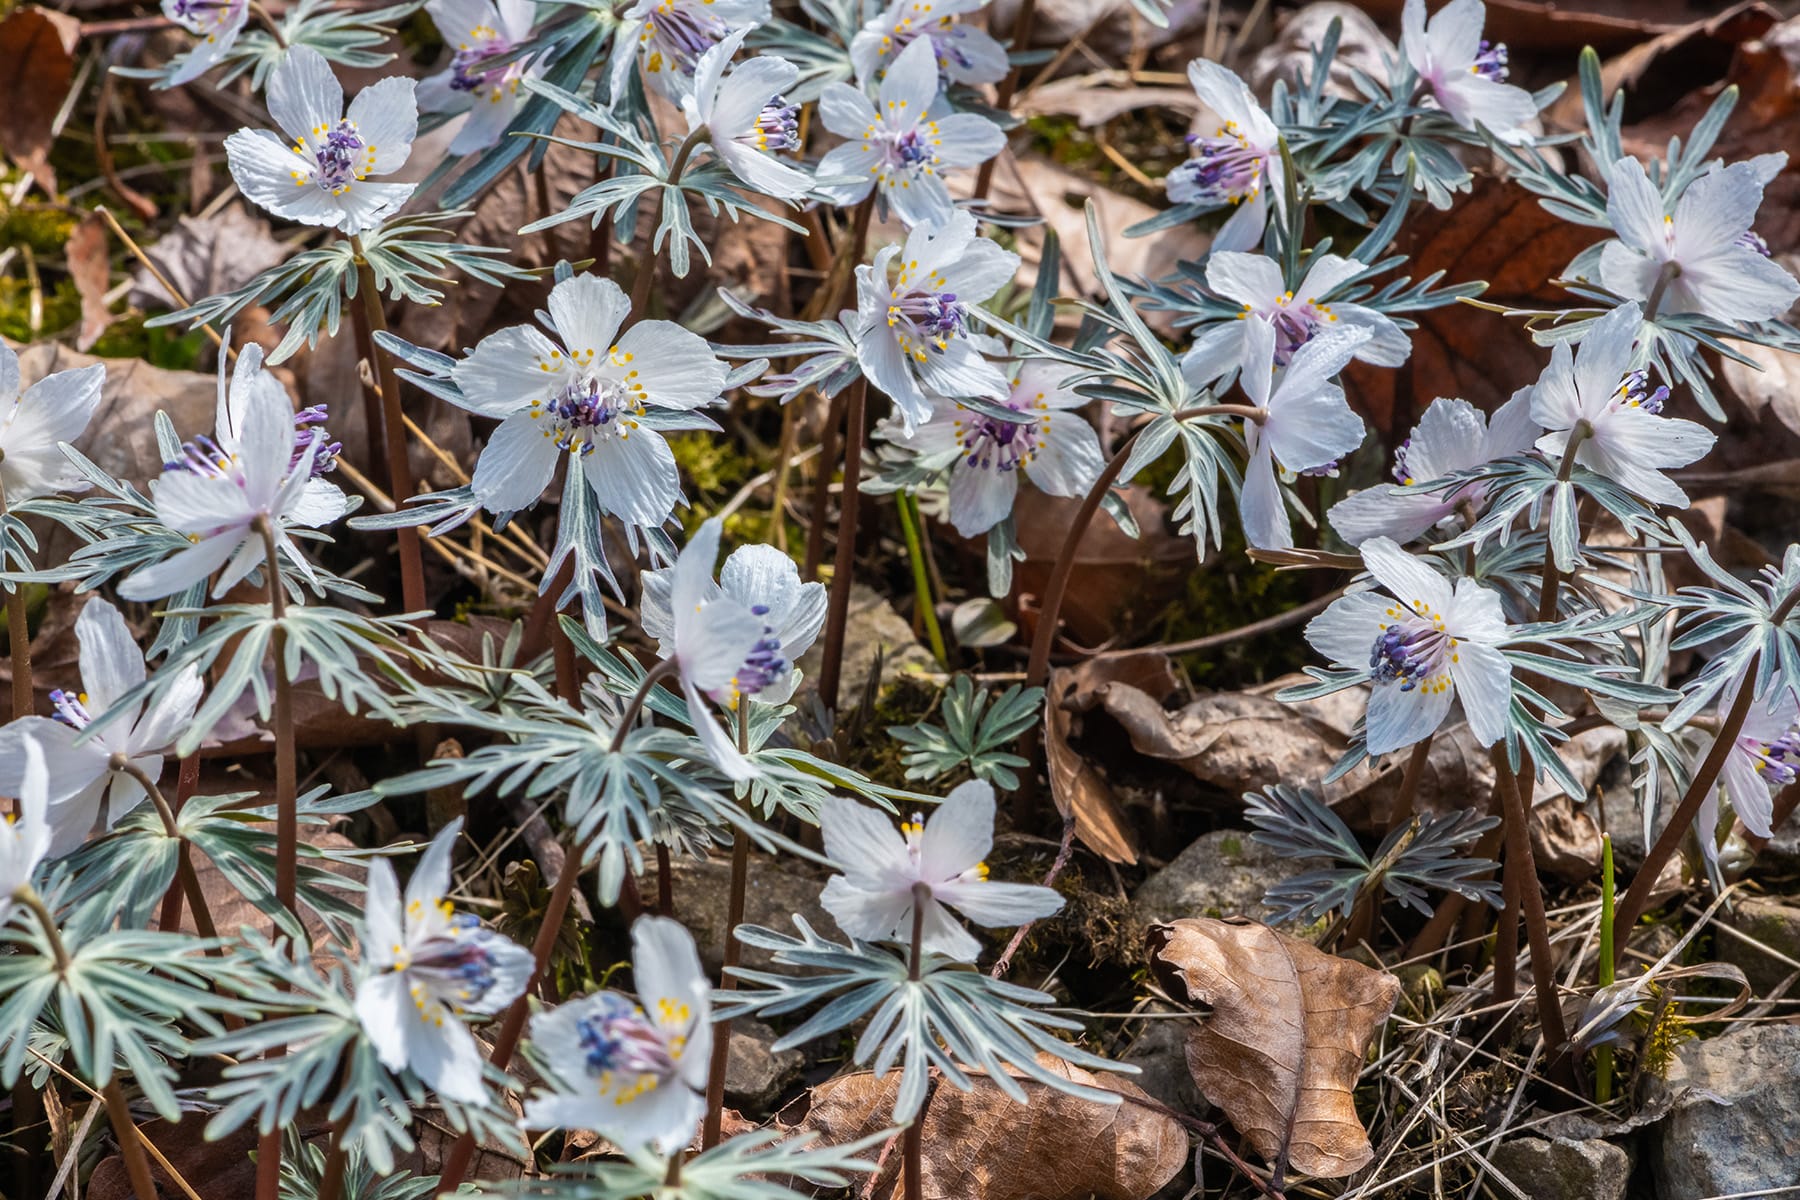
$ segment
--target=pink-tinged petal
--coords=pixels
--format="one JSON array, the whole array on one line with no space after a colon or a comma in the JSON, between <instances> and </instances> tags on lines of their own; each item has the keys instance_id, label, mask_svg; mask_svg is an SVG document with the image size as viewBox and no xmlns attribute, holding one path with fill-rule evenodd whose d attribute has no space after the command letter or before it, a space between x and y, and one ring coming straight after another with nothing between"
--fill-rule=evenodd
<instances>
[{"instance_id":1,"label":"pink-tinged petal","mask_svg":"<svg viewBox=\"0 0 1800 1200\"><path fill-rule=\"evenodd\" d=\"M985 928L998 928L1018 926L1052 915L1062 909L1065 899L1052 888L1026 884L980 881L969 881L942 885L934 889L935 896L974 923Z\"/></svg>"},{"instance_id":2,"label":"pink-tinged petal","mask_svg":"<svg viewBox=\"0 0 1800 1200\"><path fill-rule=\"evenodd\" d=\"M1426 30L1426 42L1433 62L1446 67L1465 67L1474 62L1479 49L1485 13L1483 0L1451 0L1433 15Z\"/></svg>"},{"instance_id":3,"label":"pink-tinged petal","mask_svg":"<svg viewBox=\"0 0 1800 1200\"><path fill-rule=\"evenodd\" d=\"M1511 682L1509 665L1498 649L1475 642L1463 642L1454 649L1448 668L1454 682L1454 693L1461 701L1471 729L1480 745L1490 746L1505 738L1510 722Z\"/></svg>"},{"instance_id":4,"label":"pink-tinged petal","mask_svg":"<svg viewBox=\"0 0 1800 1200\"><path fill-rule=\"evenodd\" d=\"M1583 413L1591 419L1608 404L1633 363L1638 339L1642 330L1641 307L1635 303L1626 303L1612 310L1596 321L1581 341L1574 358L1574 380ZM1550 422L1544 421L1545 428L1555 428Z\"/></svg>"},{"instance_id":5,"label":"pink-tinged petal","mask_svg":"<svg viewBox=\"0 0 1800 1200\"><path fill-rule=\"evenodd\" d=\"M1304 635L1309 645L1335 666L1367 671L1372 650L1382 631L1403 615L1391 599L1374 592L1352 592L1340 597L1306 626Z\"/></svg>"},{"instance_id":6,"label":"pink-tinged petal","mask_svg":"<svg viewBox=\"0 0 1800 1200\"><path fill-rule=\"evenodd\" d=\"M826 882L819 901L845 934L864 941L891 940L909 935L912 913L910 891L865 891L857 888L842 876L835 876Z\"/></svg>"},{"instance_id":7,"label":"pink-tinged petal","mask_svg":"<svg viewBox=\"0 0 1800 1200\"><path fill-rule=\"evenodd\" d=\"M1261 244L1267 222L1268 206L1265 191L1272 181L1265 181L1265 190L1260 190L1234 208L1231 215L1213 237L1214 252L1251 250Z\"/></svg>"},{"instance_id":8,"label":"pink-tinged petal","mask_svg":"<svg viewBox=\"0 0 1800 1200\"><path fill-rule=\"evenodd\" d=\"M1773 803L1768 783L1756 769L1755 762L1748 753L1735 749L1726 758L1720 780L1736 814L1751 834L1762 839L1772 836Z\"/></svg>"},{"instance_id":9,"label":"pink-tinged petal","mask_svg":"<svg viewBox=\"0 0 1800 1200\"><path fill-rule=\"evenodd\" d=\"M1542 433L1532 414L1534 389L1528 386L1517 390L1490 416L1479 462L1488 462L1524 453Z\"/></svg>"},{"instance_id":10,"label":"pink-tinged petal","mask_svg":"<svg viewBox=\"0 0 1800 1200\"><path fill-rule=\"evenodd\" d=\"M1674 257L1685 266L1691 261L1702 259L1731 246L1740 235L1751 227L1763 198L1763 188L1757 167L1746 161L1712 169L1688 185L1677 202L1673 218L1675 241Z\"/></svg>"},{"instance_id":11,"label":"pink-tinged petal","mask_svg":"<svg viewBox=\"0 0 1800 1200\"><path fill-rule=\"evenodd\" d=\"M1573 351L1565 341L1552 346L1550 362L1532 390L1529 403L1529 412L1532 422L1549 433L1570 430L1583 415L1581 398L1576 389Z\"/></svg>"},{"instance_id":12,"label":"pink-tinged petal","mask_svg":"<svg viewBox=\"0 0 1800 1200\"><path fill-rule=\"evenodd\" d=\"M1247 318L1243 321L1221 321L1202 327L1181 363L1183 377L1193 387L1202 388L1240 368L1247 358L1246 335L1251 320Z\"/></svg>"},{"instance_id":13,"label":"pink-tinged petal","mask_svg":"<svg viewBox=\"0 0 1800 1200\"><path fill-rule=\"evenodd\" d=\"M1409 481L1422 483L1441 478L1453 471L1476 465L1487 430L1485 417L1473 404L1458 398L1440 398L1433 401L1411 432L1404 455Z\"/></svg>"},{"instance_id":14,"label":"pink-tinged petal","mask_svg":"<svg viewBox=\"0 0 1800 1200\"><path fill-rule=\"evenodd\" d=\"M1402 34L1401 48L1413 69L1423 75L1430 68L1430 51L1427 33L1428 21L1424 0L1404 0L1401 17Z\"/></svg>"},{"instance_id":15,"label":"pink-tinged petal","mask_svg":"<svg viewBox=\"0 0 1800 1200\"><path fill-rule=\"evenodd\" d=\"M846 883L859 891L870 892L898 890L904 892L916 876L905 841L885 813L845 797L832 796L820 808L820 828L826 857L843 872Z\"/></svg>"}]
</instances>

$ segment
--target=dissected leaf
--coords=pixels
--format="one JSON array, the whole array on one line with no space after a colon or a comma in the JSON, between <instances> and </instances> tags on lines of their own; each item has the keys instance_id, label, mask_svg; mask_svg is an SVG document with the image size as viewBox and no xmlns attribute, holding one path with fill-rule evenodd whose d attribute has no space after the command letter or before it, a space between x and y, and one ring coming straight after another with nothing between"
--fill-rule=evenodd
<instances>
[{"instance_id":1,"label":"dissected leaf","mask_svg":"<svg viewBox=\"0 0 1800 1200\"><path fill-rule=\"evenodd\" d=\"M98 340L112 322L106 297L111 281L108 238L103 218L94 213L81 221L70 234L65 249L67 265L81 301L81 321L76 343L77 350L86 351Z\"/></svg>"},{"instance_id":2,"label":"dissected leaf","mask_svg":"<svg viewBox=\"0 0 1800 1200\"><path fill-rule=\"evenodd\" d=\"M1052 673L1045 712L1044 743L1051 795L1060 814L1075 821L1075 833L1082 843L1112 863L1135 864L1139 856L1135 831L1124 814L1109 784L1096 768L1069 744L1074 716L1063 702L1076 683L1075 672L1060 670Z\"/></svg>"},{"instance_id":3,"label":"dissected leaf","mask_svg":"<svg viewBox=\"0 0 1800 1200\"><path fill-rule=\"evenodd\" d=\"M1178 1121L1138 1101L1149 1097L1126 1078L1098 1075L1040 1054L1043 1065L1080 1083L1117 1092L1128 1099L1118 1106L1091 1103L1021 1078L1030 1103L1021 1106L975 1072L975 1087L967 1093L940 1084L933 1091L923 1117L921 1191L926 1200L1143 1200L1157 1193L1184 1166L1190 1144ZM830 1080L811 1091L804 1114L790 1128L817 1132L825 1141L840 1144L885 1128L898 1084L897 1072L881 1080L861 1071ZM898 1152L890 1154L868 1195L893 1198L905 1193Z\"/></svg>"},{"instance_id":4,"label":"dissected leaf","mask_svg":"<svg viewBox=\"0 0 1800 1200\"><path fill-rule=\"evenodd\" d=\"M1211 1015L1187 1034L1186 1051L1189 1067L1207 1100L1222 1109L1263 1159L1308 1175L1341 1178L1370 1162L1374 1152L1356 1112L1353 1092L1371 1041L1390 1013L1402 986L1394 976L1321 951L1310 944L1251 921L1197 918L1153 926L1147 937L1152 966L1174 997L1212 1007Z\"/></svg>"},{"instance_id":5,"label":"dissected leaf","mask_svg":"<svg viewBox=\"0 0 1800 1200\"><path fill-rule=\"evenodd\" d=\"M56 116L70 88L74 71L74 50L80 35L80 22L71 16L34 6L16 9L0 21L0 147L50 195L56 195L56 175L48 160Z\"/></svg>"}]
</instances>

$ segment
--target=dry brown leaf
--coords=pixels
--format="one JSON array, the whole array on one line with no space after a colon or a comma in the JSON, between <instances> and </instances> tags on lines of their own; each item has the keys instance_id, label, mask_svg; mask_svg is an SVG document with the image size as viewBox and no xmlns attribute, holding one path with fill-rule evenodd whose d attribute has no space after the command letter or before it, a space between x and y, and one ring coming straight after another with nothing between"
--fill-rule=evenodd
<instances>
[{"instance_id":1,"label":"dry brown leaf","mask_svg":"<svg viewBox=\"0 0 1800 1200\"><path fill-rule=\"evenodd\" d=\"M1150 1098L1126 1077L1090 1073L1040 1053L1040 1064L1078 1083L1120 1093L1128 1099L1116 1106L1088 1102L1021 1077L1028 1102L1021 1107L976 1071L974 1088L967 1093L940 1084L934 1088L923 1116L922 1197L933 1200L1146 1200L1170 1181L1186 1162L1190 1142L1178 1121L1142 1103ZM897 1071L880 1080L865 1072L840 1076L812 1090L805 1113L783 1127L814 1132L833 1145L879 1131L887 1125L899 1079ZM892 1198L904 1194L898 1152L890 1154L869 1195Z\"/></svg>"},{"instance_id":2,"label":"dry brown leaf","mask_svg":"<svg viewBox=\"0 0 1800 1200\"><path fill-rule=\"evenodd\" d=\"M93 345L111 324L112 318L106 297L111 281L108 237L104 220L98 214L91 214L79 223L71 233L65 245L67 266L81 301L81 318L75 348L85 352Z\"/></svg>"},{"instance_id":3,"label":"dry brown leaf","mask_svg":"<svg viewBox=\"0 0 1800 1200\"><path fill-rule=\"evenodd\" d=\"M1355 1109L1353 1093L1369 1044L1390 1013L1402 986L1394 976L1321 951L1310 944L1250 921L1197 918L1153 926L1148 934L1151 965L1174 997L1212 1008L1210 1016L1187 1034L1187 1063L1205 1097L1220 1108L1265 1160L1310 1176L1333 1178L1351 1174L1372 1160L1373 1150Z\"/></svg>"},{"instance_id":4,"label":"dry brown leaf","mask_svg":"<svg viewBox=\"0 0 1800 1200\"><path fill-rule=\"evenodd\" d=\"M1058 670L1050 676L1045 713L1044 743L1051 794L1058 811L1066 820L1073 816L1076 836L1085 845L1112 863L1135 864L1138 858L1137 837L1106 780L1091 763L1069 744L1073 715L1063 702L1075 683L1074 672Z\"/></svg>"},{"instance_id":5,"label":"dry brown leaf","mask_svg":"<svg viewBox=\"0 0 1800 1200\"><path fill-rule=\"evenodd\" d=\"M175 228L145 249L148 257L184 297L191 301L239 288L261 271L284 260L289 250L273 237L267 221L248 212L243 205L234 204L213 215L203 217L181 216ZM176 304L146 267L133 276L132 302L144 307L172 307Z\"/></svg>"},{"instance_id":6,"label":"dry brown leaf","mask_svg":"<svg viewBox=\"0 0 1800 1200\"><path fill-rule=\"evenodd\" d=\"M1075 570L1061 611L1065 631L1076 640L1092 645L1125 632L1128 615L1152 616L1182 587L1182 571L1193 567L1193 542L1167 532L1162 501L1146 487L1134 486L1120 491L1142 531L1139 539L1128 538L1108 516L1099 516L1090 523L1077 546ZM1027 558L1015 568L1013 596L1041 597L1080 499L1050 496L1034 489L1021 489L1015 509L1017 536ZM1035 608L1021 612L1021 624L1029 631L1035 627Z\"/></svg>"},{"instance_id":7,"label":"dry brown leaf","mask_svg":"<svg viewBox=\"0 0 1800 1200\"><path fill-rule=\"evenodd\" d=\"M17 8L0 21L0 148L34 179L47 195L56 196L56 175L48 160L56 115L71 86L74 70L74 50L80 35L79 20L38 6Z\"/></svg>"}]
</instances>

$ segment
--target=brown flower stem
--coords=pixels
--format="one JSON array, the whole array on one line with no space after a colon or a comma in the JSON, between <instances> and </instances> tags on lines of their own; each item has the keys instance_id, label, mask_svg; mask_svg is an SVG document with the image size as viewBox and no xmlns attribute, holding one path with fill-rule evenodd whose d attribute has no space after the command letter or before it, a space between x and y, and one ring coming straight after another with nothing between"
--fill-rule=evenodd
<instances>
[{"instance_id":1,"label":"brown flower stem","mask_svg":"<svg viewBox=\"0 0 1800 1200\"><path fill-rule=\"evenodd\" d=\"M1470 902L1463 894L1452 892L1445 895L1426 924L1407 947L1403 957L1410 960L1434 953L1444 945ZM1503 837L1501 829L1497 826L1483 833L1470 852L1470 857L1478 859L1492 859L1499 852Z\"/></svg>"},{"instance_id":2,"label":"brown flower stem","mask_svg":"<svg viewBox=\"0 0 1800 1200\"><path fill-rule=\"evenodd\" d=\"M1520 877L1512 855L1505 852L1502 868L1502 908L1495 927L1493 1001L1498 1004L1510 1003L1518 991L1516 982L1520 904Z\"/></svg>"},{"instance_id":3,"label":"brown flower stem","mask_svg":"<svg viewBox=\"0 0 1800 1200\"><path fill-rule=\"evenodd\" d=\"M653 281L655 277L657 256L654 236L645 238L638 256L631 297L630 320L635 321L645 319ZM710 136L710 132L704 125L691 132L678 149L672 162L665 187L678 187L693 150Z\"/></svg>"},{"instance_id":4,"label":"brown flower stem","mask_svg":"<svg viewBox=\"0 0 1800 1200\"><path fill-rule=\"evenodd\" d=\"M841 392L830 401L820 436L820 450L808 517L807 541L802 572L803 578L816 579L823 559L824 538L832 478L832 467L838 455L838 440L847 399Z\"/></svg>"},{"instance_id":5,"label":"brown flower stem","mask_svg":"<svg viewBox=\"0 0 1800 1200\"><path fill-rule=\"evenodd\" d=\"M1647 854L1616 910L1613 933L1615 958L1622 957L1629 931L1648 908L1652 889L1689 830L1705 801L1713 792L1719 775L1737 740L1754 698L1752 680L1758 664L1759 656L1753 657L1726 717L1715 737L1713 744L1663 831Z\"/></svg>"},{"instance_id":6,"label":"brown flower stem","mask_svg":"<svg viewBox=\"0 0 1800 1200\"><path fill-rule=\"evenodd\" d=\"M1503 742L1491 748L1490 755L1505 813L1508 873L1513 873L1515 862L1519 881L1519 894L1531 955L1532 973L1537 992L1540 1024L1546 1045L1546 1057L1553 1061L1565 1055L1567 1037L1558 996L1547 920L1530 843L1529 815Z\"/></svg>"},{"instance_id":7,"label":"brown flower stem","mask_svg":"<svg viewBox=\"0 0 1800 1200\"><path fill-rule=\"evenodd\" d=\"M264 543L267 592L272 616L277 625L269 647L275 686L274 723L276 776L277 842L276 900L297 917L297 778L294 723L291 690L285 663L285 595L278 564L278 551L272 525L267 517L258 517L254 525Z\"/></svg>"},{"instance_id":8,"label":"brown flower stem","mask_svg":"<svg viewBox=\"0 0 1800 1200\"><path fill-rule=\"evenodd\" d=\"M829 711L837 712L850 595L855 568L855 552L860 504L860 482L866 403L867 379L859 377L849 391L845 410L843 487L841 495L834 563L822 653L819 695Z\"/></svg>"},{"instance_id":9,"label":"brown flower stem","mask_svg":"<svg viewBox=\"0 0 1800 1200\"><path fill-rule=\"evenodd\" d=\"M922 1200L922 1130L924 1118L924 1106L919 1110L906 1128L903 1138L903 1167L905 1200ZM909 954L909 983L918 984L922 975L922 935L925 907L931 897L930 885L918 881L912 887L913 916Z\"/></svg>"},{"instance_id":10,"label":"brown flower stem","mask_svg":"<svg viewBox=\"0 0 1800 1200\"><path fill-rule=\"evenodd\" d=\"M35 713L35 702L30 651L29 615L26 607L23 582L14 582L5 597L8 617L9 654L11 661L12 719L16 720ZM7 515L8 509L3 483L0 483L0 519ZM5 454L0 450L0 460Z\"/></svg>"},{"instance_id":11,"label":"brown flower stem","mask_svg":"<svg viewBox=\"0 0 1800 1200\"><path fill-rule=\"evenodd\" d=\"M489 1059L501 1071L507 1067L522 1037L529 1011L529 999L546 973L557 940L573 896L576 881L583 867L586 843L573 845L553 886L533 948L534 966L526 987L507 1009ZM677 670L676 660L665 658L651 667L626 705L611 743L610 752L617 754L652 688L663 678ZM457 1192L472 1161L475 1144L472 1132L460 1136L445 1159L438 1186L438 1194ZM633 885L628 872L625 884Z\"/></svg>"},{"instance_id":12,"label":"brown flower stem","mask_svg":"<svg viewBox=\"0 0 1800 1200\"><path fill-rule=\"evenodd\" d=\"M1028 48L1035 24L1036 0L1022 0L1015 18L1008 48L1010 52L1017 52ZM1022 72L1022 66L1014 63L997 88L995 106L997 110L1004 111L1009 108L1016 93ZM998 155L982 163L978 175L973 194L977 201L985 200L989 192Z\"/></svg>"},{"instance_id":13,"label":"brown flower stem","mask_svg":"<svg viewBox=\"0 0 1800 1200\"><path fill-rule=\"evenodd\" d=\"M1547 539L1539 603L1536 618L1539 622L1552 621L1555 617L1562 574L1555 564L1553 552ZM1593 434L1593 426L1584 419L1577 421L1564 448L1556 479L1559 484L1566 484L1571 477L1579 445Z\"/></svg>"},{"instance_id":14,"label":"brown flower stem","mask_svg":"<svg viewBox=\"0 0 1800 1200\"><path fill-rule=\"evenodd\" d=\"M355 311L371 357L371 368L377 372L381 390L382 432L391 496L398 511L416 492L410 463L398 376L391 356L377 347L374 334L388 330L374 271L365 259L360 238L350 239L356 258L362 305ZM424 583L419 529L415 526L404 526L395 530L401 571L403 603L409 614L428 610Z\"/></svg>"},{"instance_id":15,"label":"brown flower stem","mask_svg":"<svg viewBox=\"0 0 1800 1200\"><path fill-rule=\"evenodd\" d=\"M329 1144L316 1200L341 1200L348 1155L344 1140L350 1114L346 1114L331 1126Z\"/></svg>"},{"instance_id":16,"label":"brown flower stem","mask_svg":"<svg viewBox=\"0 0 1800 1200\"><path fill-rule=\"evenodd\" d=\"M744 919L750 841L746 832L740 827L734 831L725 938L719 991L735 991L738 983L731 971L740 961L741 947L735 932ZM705 1116L702 1129L702 1150L718 1144L721 1134L725 1087L732 1031L730 1022L721 1020L713 1023L713 1043L708 1078ZM740 703L737 724L738 747L741 753L748 753L748 702Z\"/></svg>"},{"instance_id":17,"label":"brown flower stem","mask_svg":"<svg viewBox=\"0 0 1800 1200\"><path fill-rule=\"evenodd\" d=\"M663 843L656 843L655 852L658 875L658 895L657 914L664 917L674 917L674 904L672 858L669 847Z\"/></svg>"},{"instance_id":18,"label":"brown flower stem","mask_svg":"<svg viewBox=\"0 0 1800 1200\"><path fill-rule=\"evenodd\" d=\"M574 644L559 621L552 623L551 633L556 693L560 699L571 705L579 704L580 678Z\"/></svg>"},{"instance_id":19,"label":"brown flower stem","mask_svg":"<svg viewBox=\"0 0 1800 1200\"><path fill-rule=\"evenodd\" d=\"M176 883L194 914L195 928L203 939L217 938L217 931L188 853L188 843L181 835L176 815L155 781L143 770L122 753L115 753L111 760L112 769L128 775L145 790L164 825L166 836L180 842Z\"/></svg>"}]
</instances>

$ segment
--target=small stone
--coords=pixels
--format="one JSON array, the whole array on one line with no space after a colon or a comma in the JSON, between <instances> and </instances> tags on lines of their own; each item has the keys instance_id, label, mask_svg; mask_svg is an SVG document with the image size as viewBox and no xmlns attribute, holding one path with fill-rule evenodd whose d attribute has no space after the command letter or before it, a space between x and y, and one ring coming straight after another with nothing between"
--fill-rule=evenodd
<instances>
[{"instance_id":1,"label":"small stone","mask_svg":"<svg viewBox=\"0 0 1800 1200\"><path fill-rule=\"evenodd\" d=\"M1796 1182L1795 1146L1800 1144L1800 1074L1794 1070L1800 1059L1800 1025L1744 1026L1722 1036L1685 1045L1678 1050L1665 1079L1649 1081L1649 1101L1672 1100L1671 1109L1652 1136L1652 1166L1659 1200L1695 1200L1726 1195L1752 1196L1766 1189L1789 1188Z\"/></svg>"},{"instance_id":2,"label":"small stone","mask_svg":"<svg viewBox=\"0 0 1800 1200\"><path fill-rule=\"evenodd\" d=\"M1737 965L1743 970L1755 995L1764 996L1800 968L1800 908L1758 898L1739 900L1730 919L1730 926L1755 942L1745 941L1724 932L1716 940L1721 961Z\"/></svg>"},{"instance_id":3,"label":"small stone","mask_svg":"<svg viewBox=\"0 0 1800 1200\"><path fill-rule=\"evenodd\" d=\"M1145 925L1185 918L1245 916L1262 921L1273 912L1261 902L1271 886L1319 865L1314 861L1285 859L1253 839L1247 831L1218 830L1200 837L1167 866L1148 878L1132 895L1137 917Z\"/></svg>"},{"instance_id":4,"label":"small stone","mask_svg":"<svg viewBox=\"0 0 1800 1200\"><path fill-rule=\"evenodd\" d=\"M744 924L763 926L791 936L800 936L791 915L800 915L823 937L844 941L843 935L818 900L830 871L792 858L775 859L761 854L750 855L745 890ZM673 864L674 915L693 933L702 962L710 975L720 970L726 933L730 882L729 854L706 860L677 859ZM647 905L653 904L659 892L654 867L637 881ZM743 957L744 965L765 969L770 963L769 953L746 946Z\"/></svg>"},{"instance_id":5,"label":"small stone","mask_svg":"<svg viewBox=\"0 0 1800 1200\"><path fill-rule=\"evenodd\" d=\"M891 686L901 675L937 670L931 652L920 643L909 624L879 592L863 584L853 582L849 599L839 691L839 707L846 711L854 709L866 686L878 652L881 657L881 688ZM806 680L802 690L815 687L822 663L823 641L821 637L797 663Z\"/></svg>"},{"instance_id":6,"label":"small stone","mask_svg":"<svg viewBox=\"0 0 1800 1200\"><path fill-rule=\"evenodd\" d=\"M1578 1140L1521 1136L1500 1143L1490 1155L1494 1169L1532 1200L1624 1200L1633 1166L1632 1156L1625 1148L1604 1140Z\"/></svg>"},{"instance_id":7,"label":"small stone","mask_svg":"<svg viewBox=\"0 0 1800 1200\"><path fill-rule=\"evenodd\" d=\"M1207 1105L1187 1064L1185 1048L1186 1034L1194 1027L1195 1018L1182 1019L1175 1008L1159 1004L1147 1009L1152 1018L1142 1021L1142 1029L1119 1056L1120 1062L1139 1067L1141 1072L1130 1080L1159 1103L1182 1112L1202 1112Z\"/></svg>"},{"instance_id":8,"label":"small stone","mask_svg":"<svg viewBox=\"0 0 1800 1200\"><path fill-rule=\"evenodd\" d=\"M797 1049L772 1050L780 1035L768 1026L749 1018L739 1018L732 1023L732 1036L728 1049L725 1094L728 1101L747 1113L762 1114L774 1108L787 1088L799 1075L805 1064L805 1056Z\"/></svg>"}]
</instances>

